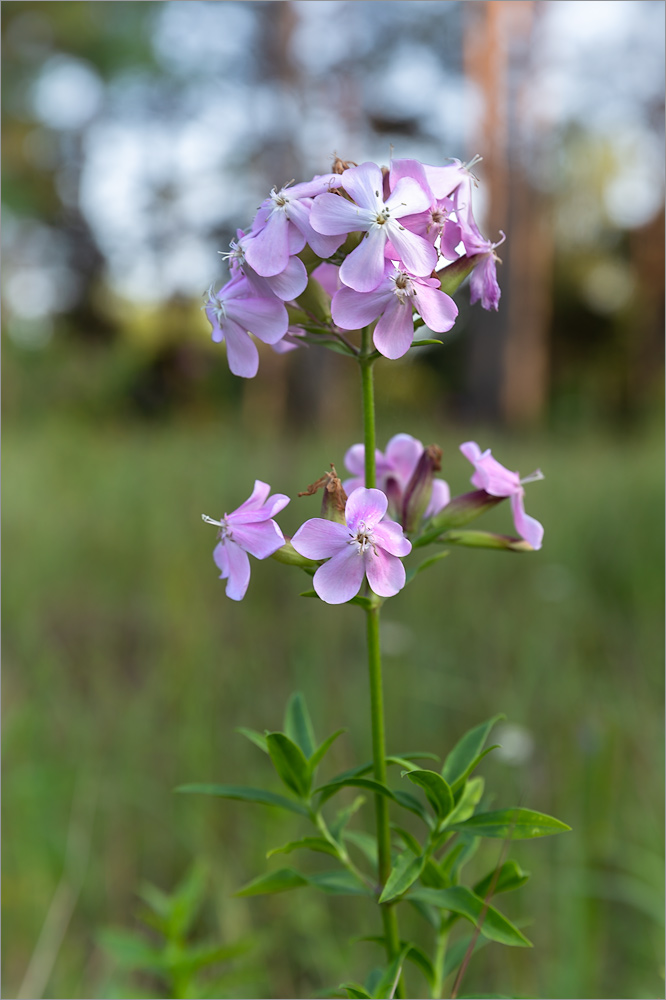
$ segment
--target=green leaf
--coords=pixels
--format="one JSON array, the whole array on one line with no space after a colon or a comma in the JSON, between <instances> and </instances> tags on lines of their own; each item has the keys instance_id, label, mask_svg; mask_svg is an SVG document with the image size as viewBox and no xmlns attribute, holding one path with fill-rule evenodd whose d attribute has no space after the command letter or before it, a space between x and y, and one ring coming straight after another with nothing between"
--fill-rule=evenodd
<instances>
[{"instance_id":1,"label":"green leaf","mask_svg":"<svg viewBox=\"0 0 666 1000\"><path fill-rule=\"evenodd\" d=\"M351 843L359 849L373 866L377 869L378 861L378 852L376 838L369 834L362 831L352 830L345 830L342 835L345 842Z\"/></svg>"},{"instance_id":2,"label":"green leaf","mask_svg":"<svg viewBox=\"0 0 666 1000\"><path fill-rule=\"evenodd\" d=\"M175 791L181 793L190 793L207 795L274 806L288 810L306 816L310 815L304 806L281 795L263 789L241 786L209 784L192 784L177 787Z\"/></svg>"},{"instance_id":3,"label":"green leaf","mask_svg":"<svg viewBox=\"0 0 666 1000\"><path fill-rule=\"evenodd\" d=\"M365 990L360 984L353 982L340 983L339 989L346 991L349 997L354 998L367 998L367 1000L372 1000L372 995Z\"/></svg>"},{"instance_id":4,"label":"green leaf","mask_svg":"<svg viewBox=\"0 0 666 1000\"><path fill-rule=\"evenodd\" d=\"M433 822L430 816L420 801L411 793L400 790L396 790L393 794L396 801L404 808L414 813L422 819L428 826L432 828Z\"/></svg>"},{"instance_id":5,"label":"green leaf","mask_svg":"<svg viewBox=\"0 0 666 1000\"><path fill-rule=\"evenodd\" d=\"M423 528L423 532L413 541L413 547L417 548L439 540L443 532L459 528L501 503L505 498L492 496L483 490L474 490L465 494L455 497L440 512L429 519Z\"/></svg>"},{"instance_id":6,"label":"green leaf","mask_svg":"<svg viewBox=\"0 0 666 1000\"><path fill-rule=\"evenodd\" d=\"M324 838L314 837L306 837L298 840L291 841L284 845L273 849L267 852L266 858L282 853L288 854L295 850L306 849L339 857L339 851L328 841Z\"/></svg>"},{"instance_id":7,"label":"green leaf","mask_svg":"<svg viewBox=\"0 0 666 1000\"><path fill-rule=\"evenodd\" d=\"M415 856L419 856L422 852L421 846L415 837L410 832L392 822L391 827L398 835L406 846Z\"/></svg>"},{"instance_id":8,"label":"green leaf","mask_svg":"<svg viewBox=\"0 0 666 1000\"><path fill-rule=\"evenodd\" d=\"M310 767L313 772L337 738L348 730L343 728L336 731L323 741L321 745L317 748L311 756L309 761Z\"/></svg>"},{"instance_id":9,"label":"green leaf","mask_svg":"<svg viewBox=\"0 0 666 1000\"><path fill-rule=\"evenodd\" d=\"M119 966L127 970L139 970L153 972L162 972L165 968L165 961L161 951L149 945L137 935L120 928L105 928L98 932L97 938L104 950L108 952Z\"/></svg>"},{"instance_id":10,"label":"green leaf","mask_svg":"<svg viewBox=\"0 0 666 1000\"><path fill-rule=\"evenodd\" d=\"M427 861L421 876L421 881L423 885L435 888L447 888L449 885L449 880L445 877L437 862L431 858Z\"/></svg>"},{"instance_id":11,"label":"green leaf","mask_svg":"<svg viewBox=\"0 0 666 1000\"><path fill-rule=\"evenodd\" d=\"M303 798L307 797L310 791L311 779L309 766L301 748L285 734L280 732L266 734L268 750L274 765L280 777L287 786L298 795Z\"/></svg>"},{"instance_id":12,"label":"green leaf","mask_svg":"<svg viewBox=\"0 0 666 1000\"><path fill-rule=\"evenodd\" d=\"M486 898L492 887L492 895L518 889L528 881L531 873L523 871L515 860L507 860L498 871L494 870L490 872L473 887L474 893L481 898Z\"/></svg>"},{"instance_id":13,"label":"green leaf","mask_svg":"<svg viewBox=\"0 0 666 1000\"><path fill-rule=\"evenodd\" d=\"M479 934L475 938L476 931L473 934L467 935L457 940L448 947L444 965L443 979L445 979L455 971L461 965L471 944L472 946L472 955L489 943L488 939Z\"/></svg>"},{"instance_id":14,"label":"green leaf","mask_svg":"<svg viewBox=\"0 0 666 1000\"><path fill-rule=\"evenodd\" d=\"M447 756L441 771L442 776L452 785L463 775L469 765L480 753L493 726L499 721L506 717L502 714L497 714L490 719L465 733Z\"/></svg>"},{"instance_id":15,"label":"green leaf","mask_svg":"<svg viewBox=\"0 0 666 1000\"><path fill-rule=\"evenodd\" d=\"M406 953L406 959L412 962L422 971L426 979L431 986L434 982L435 976L434 969L431 962L423 950L413 943L402 940L400 942L401 948L410 948ZM384 948L386 940L383 935L378 935L374 936L364 936L356 940L375 943Z\"/></svg>"},{"instance_id":16,"label":"green leaf","mask_svg":"<svg viewBox=\"0 0 666 1000\"><path fill-rule=\"evenodd\" d=\"M419 900L460 915L475 925L485 937L509 946L532 947L531 942L501 913L464 886L456 886L446 889L416 888L410 895Z\"/></svg>"},{"instance_id":17,"label":"green leaf","mask_svg":"<svg viewBox=\"0 0 666 1000\"><path fill-rule=\"evenodd\" d=\"M184 937L193 923L201 908L207 888L208 876L207 870L203 865L195 863L171 896L171 907L168 926L168 937L178 939Z\"/></svg>"},{"instance_id":18,"label":"green leaf","mask_svg":"<svg viewBox=\"0 0 666 1000\"><path fill-rule=\"evenodd\" d=\"M372 993L374 1000L387 1000L387 998L394 995L394 986L400 975L407 953L412 945L407 944L402 947L400 952L383 973Z\"/></svg>"},{"instance_id":19,"label":"green leaf","mask_svg":"<svg viewBox=\"0 0 666 1000\"><path fill-rule=\"evenodd\" d=\"M472 772L487 755L495 749L499 748L500 745L493 745L480 753L470 762L463 773L451 786L451 791L455 797L462 789L468 777Z\"/></svg>"},{"instance_id":20,"label":"green leaf","mask_svg":"<svg viewBox=\"0 0 666 1000\"><path fill-rule=\"evenodd\" d=\"M268 754L268 747L265 735L254 730L244 727L236 727L235 732L245 736L249 740L261 749Z\"/></svg>"},{"instance_id":21,"label":"green leaf","mask_svg":"<svg viewBox=\"0 0 666 1000\"><path fill-rule=\"evenodd\" d=\"M339 780L330 782L315 789L313 793L318 793L321 795L320 806L344 787L358 787L392 799L396 797L392 791L385 785L372 779L361 777L350 777L341 781Z\"/></svg>"},{"instance_id":22,"label":"green leaf","mask_svg":"<svg viewBox=\"0 0 666 1000\"><path fill-rule=\"evenodd\" d=\"M339 895L354 895L373 896L371 890L351 872L337 869L332 871L320 872L308 876L309 883L320 890L328 894Z\"/></svg>"},{"instance_id":23,"label":"green leaf","mask_svg":"<svg viewBox=\"0 0 666 1000\"><path fill-rule=\"evenodd\" d=\"M480 777L476 777L466 781L459 799L453 811L447 818L445 822L445 830L444 837L449 836L448 832L449 828L452 824L462 822L471 816L482 797L485 785L484 779Z\"/></svg>"},{"instance_id":24,"label":"green leaf","mask_svg":"<svg viewBox=\"0 0 666 1000\"><path fill-rule=\"evenodd\" d=\"M418 567L408 570L406 574L406 583L410 583L419 573L450 555L449 550L444 550L435 554L422 562Z\"/></svg>"},{"instance_id":25,"label":"green leaf","mask_svg":"<svg viewBox=\"0 0 666 1000\"><path fill-rule=\"evenodd\" d=\"M341 833L353 815L359 810L366 800L364 796L358 795L351 804L339 810L334 821L328 826L331 834L335 840L339 840Z\"/></svg>"},{"instance_id":26,"label":"green leaf","mask_svg":"<svg viewBox=\"0 0 666 1000\"><path fill-rule=\"evenodd\" d=\"M261 876L248 883L233 895L240 897L277 893L287 891L309 885L308 879L293 869L283 868Z\"/></svg>"},{"instance_id":27,"label":"green leaf","mask_svg":"<svg viewBox=\"0 0 666 1000\"><path fill-rule=\"evenodd\" d=\"M404 851L397 859L389 875L379 900L379 904L387 902L403 894L419 877L424 866L425 860L422 856L415 858L411 851Z\"/></svg>"},{"instance_id":28,"label":"green leaf","mask_svg":"<svg viewBox=\"0 0 666 1000\"><path fill-rule=\"evenodd\" d=\"M310 758L316 747L314 732L311 720L303 694L295 691L290 698L285 713L284 730L289 739L299 747L306 758Z\"/></svg>"},{"instance_id":29,"label":"green leaf","mask_svg":"<svg viewBox=\"0 0 666 1000\"><path fill-rule=\"evenodd\" d=\"M319 596L314 589L310 589L299 594L300 597L309 598L319 599Z\"/></svg>"},{"instance_id":30,"label":"green leaf","mask_svg":"<svg viewBox=\"0 0 666 1000\"><path fill-rule=\"evenodd\" d=\"M431 345L439 345L443 344L443 341L438 339L424 339L420 340L416 340L412 342L411 347L419 347Z\"/></svg>"},{"instance_id":31,"label":"green leaf","mask_svg":"<svg viewBox=\"0 0 666 1000\"><path fill-rule=\"evenodd\" d=\"M426 796L437 816L440 820L445 818L453 810L454 804L452 792L448 782L435 771L424 769L407 771L408 779L422 788L425 792Z\"/></svg>"},{"instance_id":32,"label":"green leaf","mask_svg":"<svg viewBox=\"0 0 666 1000\"><path fill-rule=\"evenodd\" d=\"M520 807L506 809L477 814L466 821L450 825L447 829L469 833L475 836L512 840L523 839L531 839L567 831L572 828L551 816Z\"/></svg>"}]
</instances>

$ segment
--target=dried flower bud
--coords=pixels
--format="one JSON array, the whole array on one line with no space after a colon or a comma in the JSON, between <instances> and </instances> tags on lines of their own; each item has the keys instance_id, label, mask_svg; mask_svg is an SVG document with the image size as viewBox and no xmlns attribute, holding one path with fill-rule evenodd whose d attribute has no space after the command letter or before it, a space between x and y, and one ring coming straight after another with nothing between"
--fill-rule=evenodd
<instances>
[{"instance_id":1,"label":"dried flower bud","mask_svg":"<svg viewBox=\"0 0 666 1000\"><path fill-rule=\"evenodd\" d=\"M299 493L298 496L307 496L316 494L319 489L323 489L321 513L322 518L345 524L345 510L347 499L347 495L339 478L333 464L331 464L331 472L327 472L304 491Z\"/></svg>"},{"instance_id":2,"label":"dried flower bud","mask_svg":"<svg viewBox=\"0 0 666 1000\"><path fill-rule=\"evenodd\" d=\"M402 508L402 521L403 529L408 533L417 530L428 507L432 493L434 474L441 470L441 464L442 450L436 445L430 445L424 449L404 493Z\"/></svg>"},{"instance_id":3,"label":"dried flower bud","mask_svg":"<svg viewBox=\"0 0 666 1000\"><path fill-rule=\"evenodd\" d=\"M345 170L358 165L355 161L341 159L337 154L334 154L334 160L331 168L333 173L338 174L342 174Z\"/></svg>"}]
</instances>

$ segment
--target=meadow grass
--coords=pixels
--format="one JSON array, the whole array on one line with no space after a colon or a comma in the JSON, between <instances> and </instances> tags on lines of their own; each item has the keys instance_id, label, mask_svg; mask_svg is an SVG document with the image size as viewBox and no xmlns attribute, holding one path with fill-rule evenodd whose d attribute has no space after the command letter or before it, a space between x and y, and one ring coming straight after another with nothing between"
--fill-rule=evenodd
<instances>
[{"instance_id":1,"label":"meadow grass","mask_svg":"<svg viewBox=\"0 0 666 1000\"><path fill-rule=\"evenodd\" d=\"M319 736L346 726L321 777L370 757L362 613L355 607L334 608L298 597L308 578L271 560L254 564L248 596L240 605L227 600L211 559L215 530L201 523L202 512L217 517L247 497L256 476L293 497L342 456L350 441L283 443L236 434L228 424L94 427L58 420L5 430L4 745L4 996L15 997L63 869L73 801L92 806L79 822L92 841L78 901L44 993L51 998L113 995L108 963L95 938L109 924L133 925L137 889L144 878L170 889L197 856L211 867L211 902L204 920L227 941L246 936L254 942L245 976L228 988L233 996L311 996L343 979L358 978L381 956L373 944L349 944L351 936L377 933L371 904L300 893L260 899L233 899L233 890L266 869L265 851L303 832L296 818L252 805L173 795L174 786L193 781L275 784L264 756L234 731L234 727L279 728L288 694L299 687L308 700ZM528 487L527 510L546 524L545 548L533 556L458 549L385 606L384 635L388 749L446 752L466 728L502 710L506 715L504 756L492 754L481 767L498 805L525 804L563 819L574 828L569 835L514 846L513 854L533 875L525 890L501 904L513 919L528 918L534 951L485 948L471 964L465 988L534 997L656 997L664 994L661 948L662 767L662 472L659 434L510 438L479 429L478 442L524 476L540 464L547 481ZM444 446L444 472L454 494L467 490L471 468L456 449L462 437L411 426ZM286 533L319 511L318 499L295 499L279 518ZM505 504L480 526L511 532L510 512ZM478 865L493 866L499 845L490 845ZM397 429L388 415L380 445ZM358 824L372 824L369 802Z\"/></svg>"}]
</instances>

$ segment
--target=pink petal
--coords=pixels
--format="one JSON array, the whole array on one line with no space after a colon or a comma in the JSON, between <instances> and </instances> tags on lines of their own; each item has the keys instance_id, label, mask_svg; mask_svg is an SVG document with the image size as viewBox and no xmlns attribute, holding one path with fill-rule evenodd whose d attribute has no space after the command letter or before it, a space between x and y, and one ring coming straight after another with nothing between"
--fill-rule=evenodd
<instances>
[{"instance_id":1,"label":"pink petal","mask_svg":"<svg viewBox=\"0 0 666 1000\"><path fill-rule=\"evenodd\" d=\"M342 187L359 205L367 209L373 209L383 202L383 179L381 169L373 162L367 161L357 166L347 169L342 176Z\"/></svg>"},{"instance_id":2,"label":"pink petal","mask_svg":"<svg viewBox=\"0 0 666 1000\"><path fill-rule=\"evenodd\" d=\"M349 529L344 525L321 518L314 518L307 521L300 527L291 540L293 546L299 554L314 560L331 558L342 550L346 550L350 537Z\"/></svg>"},{"instance_id":3,"label":"pink petal","mask_svg":"<svg viewBox=\"0 0 666 1000\"><path fill-rule=\"evenodd\" d=\"M385 261L384 256L384 249L388 234L388 225L381 226L373 224L366 235L350 255L345 258L340 270L340 277L344 284L360 292L370 292L377 288L384 276Z\"/></svg>"},{"instance_id":4,"label":"pink petal","mask_svg":"<svg viewBox=\"0 0 666 1000\"><path fill-rule=\"evenodd\" d=\"M258 351L256 346L246 331L228 318L224 328L227 350L227 359L231 372L240 377L251 378L257 374L259 360Z\"/></svg>"},{"instance_id":5,"label":"pink petal","mask_svg":"<svg viewBox=\"0 0 666 1000\"><path fill-rule=\"evenodd\" d=\"M285 540L282 532L273 520L266 520L253 524L247 523L234 525L232 531L232 540L244 550L259 559L265 559L281 548Z\"/></svg>"},{"instance_id":6,"label":"pink petal","mask_svg":"<svg viewBox=\"0 0 666 1000\"><path fill-rule=\"evenodd\" d=\"M365 571L371 588L379 597L390 597L398 593L405 586L406 576L404 567L400 559L379 547L376 551L370 548L365 551Z\"/></svg>"},{"instance_id":7,"label":"pink petal","mask_svg":"<svg viewBox=\"0 0 666 1000\"><path fill-rule=\"evenodd\" d=\"M379 320L373 334L373 341L377 349L381 354L390 359L396 359L402 357L410 348L413 340L414 332L413 318L411 302L401 303L395 295L393 301L389 303L384 313Z\"/></svg>"},{"instance_id":8,"label":"pink petal","mask_svg":"<svg viewBox=\"0 0 666 1000\"><path fill-rule=\"evenodd\" d=\"M308 279L305 265L297 256L291 256L287 266L281 273L266 279L273 293L284 301L289 301L299 296L306 288Z\"/></svg>"},{"instance_id":9,"label":"pink petal","mask_svg":"<svg viewBox=\"0 0 666 1000\"><path fill-rule=\"evenodd\" d=\"M412 274L421 277L429 276L437 264L438 254L434 246L422 237L410 232L399 223L395 221L390 221L384 228L389 230L388 235L406 269Z\"/></svg>"},{"instance_id":10,"label":"pink petal","mask_svg":"<svg viewBox=\"0 0 666 1000\"><path fill-rule=\"evenodd\" d=\"M511 504L514 522L517 533L531 545L533 549L537 550L541 548L544 533L544 529L542 525L539 521L525 513L524 506L524 490L521 488L520 492L514 493L511 497Z\"/></svg>"},{"instance_id":11,"label":"pink petal","mask_svg":"<svg viewBox=\"0 0 666 1000\"><path fill-rule=\"evenodd\" d=\"M446 332L452 328L458 314L458 309L452 298L440 290L429 287L424 284L415 284L416 291L415 302L416 309L425 321L430 330L440 333Z\"/></svg>"},{"instance_id":12,"label":"pink petal","mask_svg":"<svg viewBox=\"0 0 666 1000\"><path fill-rule=\"evenodd\" d=\"M346 330L357 330L367 325L378 317L394 296L394 285L388 280L382 282L373 292L359 292L347 287L341 288L334 296L331 304L332 318L337 325Z\"/></svg>"},{"instance_id":13,"label":"pink petal","mask_svg":"<svg viewBox=\"0 0 666 1000\"><path fill-rule=\"evenodd\" d=\"M406 487L414 472L424 450L421 442L409 434L401 433L391 438L387 445L386 452L386 458L393 472L397 475L403 489Z\"/></svg>"},{"instance_id":14,"label":"pink petal","mask_svg":"<svg viewBox=\"0 0 666 1000\"><path fill-rule=\"evenodd\" d=\"M310 210L301 202L289 202L288 211L290 219L298 229L317 256L324 258L331 256L344 241L345 234L331 235L323 235L317 232L310 222Z\"/></svg>"},{"instance_id":15,"label":"pink petal","mask_svg":"<svg viewBox=\"0 0 666 1000\"><path fill-rule=\"evenodd\" d=\"M433 200L429 188L423 189L419 183L412 177L405 176L399 179L386 203L391 212L392 218L400 218L407 215L412 215L429 209Z\"/></svg>"},{"instance_id":16,"label":"pink petal","mask_svg":"<svg viewBox=\"0 0 666 1000\"><path fill-rule=\"evenodd\" d=\"M213 555L214 561L221 572L221 578L227 578L229 573L229 565L227 556L225 543L221 541L214 547Z\"/></svg>"},{"instance_id":17,"label":"pink petal","mask_svg":"<svg viewBox=\"0 0 666 1000\"><path fill-rule=\"evenodd\" d=\"M241 299L234 299L226 305L228 319L236 321L243 329L252 333L267 344L275 343L283 337L287 330L289 323L288 313L283 303L277 299L249 297Z\"/></svg>"},{"instance_id":18,"label":"pink petal","mask_svg":"<svg viewBox=\"0 0 666 1000\"><path fill-rule=\"evenodd\" d=\"M405 177L409 177L415 180L424 190L429 191L429 186L424 167L420 161L410 159L391 160L390 172L389 175L391 188L394 189L401 178Z\"/></svg>"},{"instance_id":19,"label":"pink petal","mask_svg":"<svg viewBox=\"0 0 666 1000\"><path fill-rule=\"evenodd\" d=\"M396 522L388 520L384 520L378 524L373 529L373 534L378 543L380 549L384 549L392 555L403 557L409 554L413 545L405 536L401 525Z\"/></svg>"},{"instance_id":20,"label":"pink petal","mask_svg":"<svg viewBox=\"0 0 666 1000\"><path fill-rule=\"evenodd\" d=\"M443 480L437 478L433 480L433 485L431 498L427 508L424 514L424 518L429 518L438 513L450 502L450 490L448 484Z\"/></svg>"},{"instance_id":21,"label":"pink petal","mask_svg":"<svg viewBox=\"0 0 666 1000\"><path fill-rule=\"evenodd\" d=\"M450 165L440 166L423 165L427 181L435 196L439 199L450 196L467 175L460 160L454 160Z\"/></svg>"},{"instance_id":22,"label":"pink petal","mask_svg":"<svg viewBox=\"0 0 666 1000\"><path fill-rule=\"evenodd\" d=\"M347 469L353 474L359 476L364 476L365 472L365 446L362 444L356 444L348 449L344 457L344 463ZM381 457L381 453L376 449L376 459Z\"/></svg>"},{"instance_id":23,"label":"pink petal","mask_svg":"<svg viewBox=\"0 0 666 1000\"><path fill-rule=\"evenodd\" d=\"M469 441L460 445L459 449L464 456L473 464L475 465L479 458L481 457L482 453L480 448L476 442Z\"/></svg>"},{"instance_id":24,"label":"pink petal","mask_svg":"<svg viewBox=\"0 0 666 1000\"><path fill-rule=\"evenodd\" d=\"M287 267L289 256L289 222L283 209L276 209L270 213L264 226L259 231L252 233L252 238L248 243L246 250L246 258L251 267L259 274L263 276L271 276L281 273Z\"/></svg>"},{"instance_id":25,"label":"pink petal","mask_svg":"<svg viewBox=\"0 0 666 1000\"><path fill-rule=\"evenodd\" d=\"M257 510L265 503L270 493L270 485L260 480L255 480L252 493L249 498L240 505L234 513L245 512L251 510Z\"/></svg>"},{"instance_id":26,"label":"pink petal","mask_svg":"<svg viewBox=\"0 0 666 1000\"><path fill-rule=\"evenodd\" d=\"M330 604L340 604L351 600L358 592L363 580L365 572L364 558L356 545L348 545L316 571L313 580L313 585L316 592L323 601Z\"/></svg>"},{"instance_id":27,"label":"pink petal","mask_svg":"<svg viewBox=\"0 0 666 1000\"><path fill-rule=\"evenodd\" d=\"M310 214L310 225L318 232L325 235L344 235L360 229L367 229L374 217L365 209L360 208L344 198L337 195L327 193L321 195L314 200Z\"/></svg>"},{"instance_id":28,"label":"pink petal","mask_svg":"<svg viewBox=\"0 0 666 1000\"><path fill-rule=\"evenodd\" d=\"M368 529L372 529L385 515L388 504L387 498L383 492L374 488L359 487L352 492L348 498L345 510L345 517L349 530L354 534L357 530L360 522L364 522Z\"/></svg>"},{"instance_id":29,"label":"pink petal","mask_svg":"<svg viewBox=\"0 0 666 1000\"><path fill-rule=\"evenodd\" d=\"M250 566L248 554L239 546L227 538L224 543L228 562L228 580L226 588L226 595L233 600L238 601L242 600L247 590L250 578Z\"/></svg>"}]
</instances>

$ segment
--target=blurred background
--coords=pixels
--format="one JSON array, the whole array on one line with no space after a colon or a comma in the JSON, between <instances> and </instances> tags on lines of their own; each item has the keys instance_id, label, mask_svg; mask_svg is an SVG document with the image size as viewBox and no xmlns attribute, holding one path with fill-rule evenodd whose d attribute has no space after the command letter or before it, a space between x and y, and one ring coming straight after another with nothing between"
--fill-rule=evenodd
<instances>
[{"instance_id":1,"label":"blurred background","mask_svg":"<svg viewBox=\"0 0 666 1000\"><path fill-rule=\"evenodd\" d=\"M454 493L466 491L470 469L456 447L472 437L523 476L540 466L547 481L529 488L527 509L547 526L543 551L527 557L457 551L387 607L384 636L390 749L446 751L467 727L501 710L508 716L497 751L482 766L499 804L525 803L571 823L572 834L514 849L534 879L505 909L528 926L534 952L487 948L471 963L467 987L535 997L663 997L663 614L664 4L658 0L307 2L13 2L2 5L3 107L4 716L3 997L136 996L99 942L108 925L134 926L137 890L146 879L170 890L196 857L205 861L210 887L201 929L225 942L252 941L250 959L231 966L219 996L314 996L345 978L360 978L379 955L350 937L375 932L373 913L306 893L256 900L232 899L233 890L265 868L264 852L300 832L292 821L253 806L173 796L172 788L187 781L269 782L266 760L232 728L278 729L289 691L304 690L320 736L346 725L328 767L341 769L369 755L362 621L357 610L298 600L301 576L271 562L254 565L249 594L240 606L227 600L211 559L214 532L199 521L239 505L258 476L293 497L360 438L360 402L355 370L343 357L310 349L279 356L264 347L256 380L233 378L200 310L204 289L225 275L219 256L273 186L328 171L334 153L357 162L413 156L431 164L481 154L476 212L483 233L495 241L503 229L500 312L485 313L459 292L460 318L444 346L377 368L380 448L400 430L443 445L445 474ZM318 512L318 500L294 500L280 519L287 533ZM503 508L486 524L509 531Z\"/></svg>"}]
</instances>

